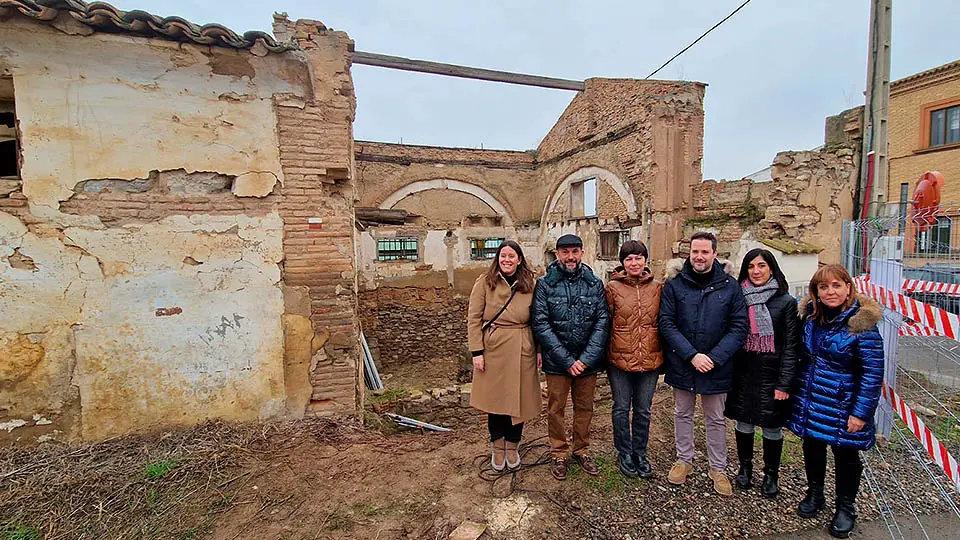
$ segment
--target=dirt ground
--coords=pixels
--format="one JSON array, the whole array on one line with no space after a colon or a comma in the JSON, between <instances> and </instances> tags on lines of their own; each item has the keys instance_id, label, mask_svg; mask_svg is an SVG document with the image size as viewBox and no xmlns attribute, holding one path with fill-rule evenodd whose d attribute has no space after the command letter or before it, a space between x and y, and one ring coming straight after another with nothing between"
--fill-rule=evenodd
<instances>
[{"instance_id":1,"label":"dirt ground","mask_svg":"<svg viewBox=\"0 0 960 540\"><path fill-rule=\"evenodd\" d=\"M702 429L698 432L696 470L687 486L671 487L664 478L673 460L672 401L668 388L656 393L649 455L657 476L651 481L623 479L616 470L612 449L609 402L598 402L593 427L593 451L602 467L600 477L589 477L574 467L565 483L554 480L545 462L545 417L527 425L523 470L498 477L489 470L486 427L482 417L449 433L399 431L369 414L367 428L355 421L309 420L260 426L238 426L216 423L158 436L130 436L80 448L49 446L29 450L12 448L0 450L0 538L175 538L311 540L316 539L444 539L465 520L487 525L482 539L587 538L733 538L825 528L830 512L814 520L801 520L792 511L802 495L803 475L797 439L788 439L782 472L783 493L775 502L760 498L756 489L725 499L713 493L706 472ZM922 515L945 513L946 507L908 457L905 441L884 443L884 462L868 458L875 485L907 486L912 508ZM859 503L864 521L880 519L865 481ZM891 512L904 511L892 503Z\"/></svg>"}]
</instances>

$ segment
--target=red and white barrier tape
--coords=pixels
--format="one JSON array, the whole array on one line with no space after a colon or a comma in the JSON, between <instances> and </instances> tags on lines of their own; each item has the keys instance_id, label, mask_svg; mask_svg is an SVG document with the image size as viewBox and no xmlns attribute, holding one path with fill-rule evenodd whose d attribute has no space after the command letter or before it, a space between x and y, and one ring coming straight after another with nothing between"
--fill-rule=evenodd
<instances>
[{"instance_id":1,"label":"red and white barrier tape","mask_svg":"<svg viewBox=\"0 0 960 540\"><path fill-rule=\"evenodd\" d=\"M954 296L960 296L960 284L954 284L930 281L906 279L903 279L902 292L933 292L946 294Z\"/></svg>"},{"instance_id":2,"label":"red and white barrier tape","mask_svg":"<svg viewBox=\"0 0 960 540\"><path fill-rule=\"evenodd\" d=\"M954 314L874 284L868 278L857 277L853 279L858 292L876 300L885 307L903 315L919 324L935 331L939 334L960 341L960 317Z\"/></svg>"},{"instance_id":3,"label":"red and white barrier tape","mask_svg":"<svg viewBox=\"0 0 960 540\"><path fill-rule=\"evenodd\" d=\"M932 329L904 318L899 329L899 336L942 336L942 334Z\"/></svg>"},{"instance_id":4,"label":"red and white barrier tape","mask_svg":"<svg viewBox=\"0 0 960 540\"><path fill-rule=\"evenodd\" d=\"M940 466L959 492L960 490L960 468L956 459L950 455L946 448L917 415L900 397L896 392L884 383L882 389L883 396L893 407L906 426L918 439L936 463Z\"/></svg>"}]
</instances>

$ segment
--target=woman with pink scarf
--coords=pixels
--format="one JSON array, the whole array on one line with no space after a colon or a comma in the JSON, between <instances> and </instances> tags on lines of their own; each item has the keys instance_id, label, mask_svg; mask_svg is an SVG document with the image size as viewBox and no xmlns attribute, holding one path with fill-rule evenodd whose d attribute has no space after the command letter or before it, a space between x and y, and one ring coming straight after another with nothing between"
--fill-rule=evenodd
<instances>
[{"instance_id":1,"label":"woman with pink scarf","mask_svg":"<svg viewBox=\"0 0 960 540\"><path fill-rule=\"evenodd\" d=\"M800 328L796 299L788 293L788 284L773 254L767 249L753 249L744 256L738 279L748 306L750 331L744 346L734 357L733 387L727 398L725 416L734 420L739 469L735 484L741 489L749 489L752 485L754 434L756 425L762 428L764 475L761 489L764 497L773 498L778 494L779 469L783 443L782 428L790 414L789 399L796 368Z\"/></svg>"}]
</instances>

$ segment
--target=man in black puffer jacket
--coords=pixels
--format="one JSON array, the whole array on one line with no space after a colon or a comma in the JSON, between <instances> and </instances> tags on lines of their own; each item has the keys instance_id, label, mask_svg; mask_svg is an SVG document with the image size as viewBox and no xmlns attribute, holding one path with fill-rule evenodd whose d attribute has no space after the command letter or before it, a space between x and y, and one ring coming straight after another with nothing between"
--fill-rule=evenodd
<instances>
[{"instance_id":1,"label":"man in black puffer jacket","mask_svg":"<svg viewBox=\"0 0 960 540\"><path fill-rule=\"evenodd\" d=\"M747 307L741 287L717 260L717 239L712 233L698 232L691 237L689 259L681 264L669 264L662 292L658 322L666 370L665 382L674 388L675 408L675 432L677 460L667 476L671 484L683 484L693 468L694 446L694 430L693 415L696 397L700 396L705 419L709 474L716 491L725 496L732 496L732 487L724 472L727 463L726 424L723 414L726 395L732 387L733 365L732 358L745 341L750 328Z\"/></svg>"},{"instance_id":2,"label":"man in black puffer jacket","mask_svg":"<svg viewBox=\"0 0 960 540\"><path fill-rule=\"evenodd\" d=\"M581 239L574 235L563 235L557 241L557 260L548 267L546 275L537 282L532 305L532 319L533 331L542 353L542 369L546 375L548 394L548 430L554 462L552 472L557 479L562 480L566 477L566 462L569 446L566 438L564 416L568 395L572 395L574 412L573 425L573 457L587 474L598 475L599 469L587 452L589 444L589 429L592 418L597 371L603 370L610 322L603 284L581 260L583 253Z\"/></svg>"}]
</instances>

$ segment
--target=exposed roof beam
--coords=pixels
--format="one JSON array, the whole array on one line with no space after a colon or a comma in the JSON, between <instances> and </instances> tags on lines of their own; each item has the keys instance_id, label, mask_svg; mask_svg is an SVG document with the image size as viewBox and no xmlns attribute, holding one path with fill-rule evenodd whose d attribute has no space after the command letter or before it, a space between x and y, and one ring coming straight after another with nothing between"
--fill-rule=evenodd
<instances>
[{"instance_id":1,"label":"exposed roof beam","mask_svg":"<svg viewBox=\"0 0 960 540\"><path fill-rule=\"evenodd\" d=\"M366 52L355 51L351 54L353 63L358 64L402 70L473 79L565 90L581 91L585 89L585 83L580 81L508 72L441 63Z\"/></svg>"}]
</instances>

